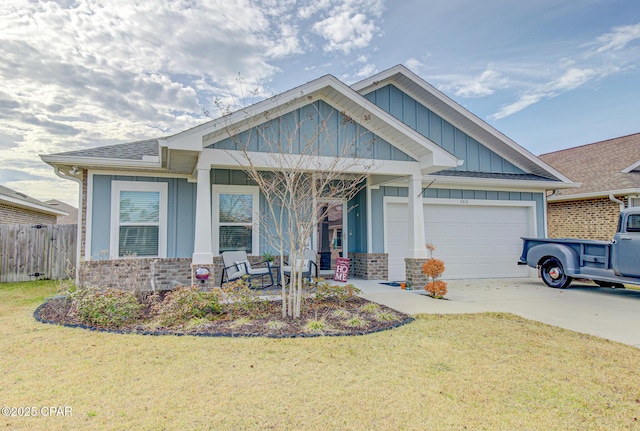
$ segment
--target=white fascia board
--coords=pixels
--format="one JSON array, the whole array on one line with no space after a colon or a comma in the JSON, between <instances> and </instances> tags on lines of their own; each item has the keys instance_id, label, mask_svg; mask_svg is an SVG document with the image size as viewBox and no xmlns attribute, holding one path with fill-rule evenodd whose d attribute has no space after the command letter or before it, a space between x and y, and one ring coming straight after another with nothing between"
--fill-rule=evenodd
<instances>
[{"instance_id":1,"label":"white fascia board","mask_svg":"<svg viewBox=\"0 0 640 431\"><path fill-rule=\"evenodd\" d=\"M443 93L402 65L397 65L389 69L357 83L351 86L354 90L360 93L369 88L374 86L379 87L388 83L392 83L418 100L421 100L420 96L414 93L392 78L396 75L400 74L409 79L424 90L470 121L475 126L492 135L521 156L544 170L559 180L565 182L571 182L571 180L555 169L538 158L530 152L484 121L463 107ZM499 154L503 153L498 149L489 147ZM455 124L453 125L462 129L461 125ZM490 145L490 143L483 143L483 145ZM447 115L442 115L445 120Z\"/></svg>"},{"instance_id":2,"label":"white fascia board","mask_svg":"<svg viewBox=\"0 0 640 431\"><path fill-rule=\"evenodd\" d=\"M568 195L557 195L548 197L548 202L557 202L579 200L585 200L597 198L601 198L605 197L607 198L611 195L619 196L638 195L640 194L640 188L633 188L631 189L624 189L592 192Z\"/></svg>"},{"instance_id":3,"label":"white fascia board","mask_svg":"<svg viewBox=\"0 0 640 431\"><path fill-rule=\"evenodd\" d=\"M629 173L639 168L640 168L640 160L637 162L622 170L621 173Z\"/></svg>"},{"instance_id":4,"label":"white fascia board","mask_svg":"<svg viewBox=\"0 0 640 431\"><path fill-rule=\"evenodd\" d=\"M52 165L62 165L89 167L112 168L138 168L157 169L161 168L161 163L158 156L143 156L143 160L118 159L110 158L82 157L72 156L39 155L45 163Z\"/></svg>"},{"instance_id":5,"label":"white fascia board","mask_svg":"<svg viewBox=\"0 0 640 431\"><path fill-rule=\"evenodd\" d=\"M62 216L68 216L69 214L64 211L55 209L51 207L44 203L41 205L31 202L4 195L0 195L0 202L9 204L13 206L31 210L43 213Z\"/></svg>"},{"instance_id":6,"label":"white fascia board","mask_svg":"<svg viewBox=\"0 0 640 431\"><path fill-rule=\"evenodd\" d=\"M493 190L504 189L512 190L516 189L533 190L553 190L579 187L581 184L571 183L570 184L554 181L519 180L490 178L464 177L451 177L440 175L423 175L423 181L433 184L432 188L446 188L453 187L458 188L462 187L480 190Z\"/></svg>"}]
</instances>

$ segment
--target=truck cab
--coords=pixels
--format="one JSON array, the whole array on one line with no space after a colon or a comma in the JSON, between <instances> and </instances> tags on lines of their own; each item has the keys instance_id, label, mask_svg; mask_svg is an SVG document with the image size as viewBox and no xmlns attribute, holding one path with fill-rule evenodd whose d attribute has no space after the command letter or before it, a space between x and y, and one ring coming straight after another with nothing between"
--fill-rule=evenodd
<instances>
[{"instance_id":1,"label":"truck cab","mask_svg":"<svg viewBox=\"0 0 640 431\"><path fill-rule=\"evenodd\" d=\"M611 256L612 269L616 275L624 277L640 277L640 207L634 207L623 210L620 214L617 231L612 241Z\"/></svg>"}]
</instances>

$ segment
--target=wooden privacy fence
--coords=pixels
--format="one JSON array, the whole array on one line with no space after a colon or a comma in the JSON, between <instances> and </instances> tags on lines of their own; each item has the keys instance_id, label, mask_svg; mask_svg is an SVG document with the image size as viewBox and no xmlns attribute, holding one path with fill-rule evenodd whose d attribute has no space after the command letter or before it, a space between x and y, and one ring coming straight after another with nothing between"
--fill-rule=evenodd
<instances>
[{"instance_id":1,"label":"wooden privacy fence","mask_svg":"<svg viewBox=\"0 0 640 431\"><path fill-rule=\"evenodd\" d=\"M75 275L76 250L77 238L77 225L17 224L0 225L0 282L8 282L29 281L39 279L64 279Z\"/></svg>"}]
</instances>

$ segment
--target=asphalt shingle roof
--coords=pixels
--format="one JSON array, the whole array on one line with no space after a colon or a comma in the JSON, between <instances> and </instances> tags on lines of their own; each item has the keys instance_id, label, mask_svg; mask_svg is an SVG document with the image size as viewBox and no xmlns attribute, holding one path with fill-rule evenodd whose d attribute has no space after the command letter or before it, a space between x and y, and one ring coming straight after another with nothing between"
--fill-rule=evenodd
<instances>
[{"instance_id":1,"label":"asphalt shingle roof","mask_svg":"<svg viewBox=\"0 0 640 431\"><path fill-rule=\"evenodd\" d=\"M29 208L34 208L33 205L41 207L43 212L47 211L46 208L51 208L51 213L55 213L55 211L65 211L57 208L50 207L47 203L28 196L25 194L6 187L0 185L0 201L2 201L3 197L10 198L30 204Z\"/></svg>"},{"instance_id":2,"label":"asphalt shingle roof","mask_svg":"<svg viewBox=\"0 0 640 431\"><path fill-rule=\"evenodd\" d=\"M159 147L156 139L106 146L94 148L53 154L59 156L69 156L93 158L120 159L127 160L142 160L144 156L159 156Z\"/></svg>"},{"instance_id":3,"label":"asphalt shingle roof","mask_svg":"<svg viewBox=\"0 0 640 431\"><path fill-rule=\"evenodd\" d=\"M574 181L583 184L578 188L563 190L561 195L571 195L604 192L617 190L640 189L640 167L628 173L623 173L622 171L640 161L640 133L621 137L541 155L538 157Z\"/></svg>"}]
</instances>

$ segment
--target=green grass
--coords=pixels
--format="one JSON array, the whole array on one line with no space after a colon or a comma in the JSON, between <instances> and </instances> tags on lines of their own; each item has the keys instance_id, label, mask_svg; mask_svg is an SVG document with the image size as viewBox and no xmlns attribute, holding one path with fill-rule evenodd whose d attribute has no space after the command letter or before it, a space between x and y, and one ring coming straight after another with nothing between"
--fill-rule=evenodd
<instances>
[{"instance_id":1,"label":"green grass","mask_svg":"<svg viewBox=\"0 0 640 431\"><path fill-rule=\"evenodd\" d=\"M360 337L329 337L290 339L244 338L156 337L105 333L41 324L32 319L34 307L57 290L52 283L0 284L0 406L71 406L72 417L0 418L0 429L94 430L225 430L229 429L382 430L605 430L640 429L640 349L536 323L509 314L445 315L422 316L414 322L394 330Z\"/></svg>"}]
</instances>

